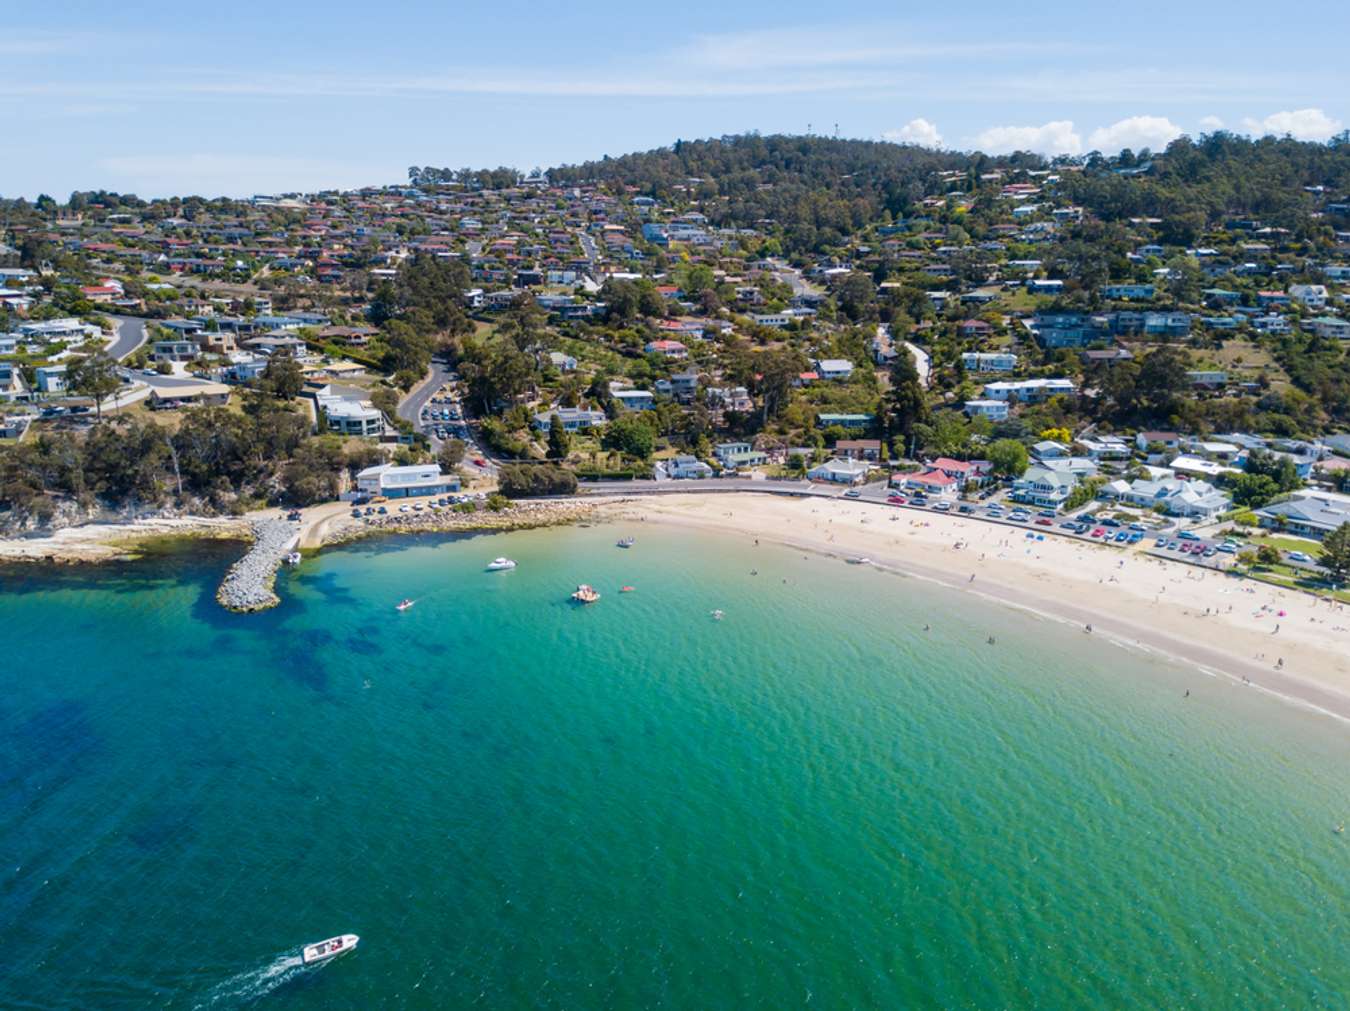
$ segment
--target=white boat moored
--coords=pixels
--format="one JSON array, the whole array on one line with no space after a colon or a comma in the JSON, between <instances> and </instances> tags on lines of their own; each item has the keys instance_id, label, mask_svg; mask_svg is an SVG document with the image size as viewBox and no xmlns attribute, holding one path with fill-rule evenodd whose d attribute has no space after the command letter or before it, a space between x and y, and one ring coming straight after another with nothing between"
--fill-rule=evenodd
<instances>
[{"instance_id":1,"label":"white boat moored","mask_svg":"<svg viewBox=\"0 0 1350 1011\"><path fill-rule=\"evenodd\" d=\"M504 557L500 557L495 559L486 566L486 571L500 571L513 569L518 565L515 561Z\"/></svg>"},{"instance_id":2,"label":"white boat moored","mask_svg":"<svg viewBox=\"0 0 1350 1011\"><path fill-rule=\"evenodd\" d=\"M332 958L352 950L356 947L359 941L359 935L348 934L331 938L304 946L302 953L303 964L307 965Z\"/></svg>"}]
</instances>

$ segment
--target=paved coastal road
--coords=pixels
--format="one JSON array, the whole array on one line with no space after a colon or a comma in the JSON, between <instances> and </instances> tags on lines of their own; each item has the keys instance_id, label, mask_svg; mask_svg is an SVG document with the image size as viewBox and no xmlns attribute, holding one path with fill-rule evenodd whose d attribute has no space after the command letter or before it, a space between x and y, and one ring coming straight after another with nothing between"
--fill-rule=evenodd
<instances>
[{"instance_id":1,"label":"paved coastal road","mask_svg":"<svg viewBox=\"0 0 1350 1011\"><path fill-rule=\"evenodd\" d=\"M132 317L111 316L115 329L114 339L107 349L108 355L118 361L125 359L143 345L148 337L144 320Z\"/></svg>"}]
</instances>

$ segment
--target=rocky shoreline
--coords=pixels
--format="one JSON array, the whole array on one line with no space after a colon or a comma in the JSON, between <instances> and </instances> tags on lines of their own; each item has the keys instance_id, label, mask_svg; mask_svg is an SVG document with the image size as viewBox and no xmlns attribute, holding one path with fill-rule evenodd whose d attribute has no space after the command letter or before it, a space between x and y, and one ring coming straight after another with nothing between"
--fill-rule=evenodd
<instances>
[{"instance_id":1,"label":"rocky shoreline","mask_svg":"<svg viewBox=\"0 0 1350 1011\"><path fill-rule=\"evenodd\" d=\"M217 601L228 610L245 613L267 609L280 602L274 591L275 574L287 553L294 549L299 539L299 531L294 523L281 519L266 519L252 522L253 544L243 558L230 567L217 592Z\"/></svg>"},{"instance_id":2,"label":"rocky shoreline","mask_svg":"<svg viewBox=\"0 0 1350 1011\"><path fill-rule=\"evenodd\" d=\"M471 513L433 512L388 515L352 521L336 529L323 540L323 548L381 535L411 533L503 532L572 524L592 517L603 503L561 500L544 502L521 502L499 512L483 510Z\"/></svg>"}]
</instances>

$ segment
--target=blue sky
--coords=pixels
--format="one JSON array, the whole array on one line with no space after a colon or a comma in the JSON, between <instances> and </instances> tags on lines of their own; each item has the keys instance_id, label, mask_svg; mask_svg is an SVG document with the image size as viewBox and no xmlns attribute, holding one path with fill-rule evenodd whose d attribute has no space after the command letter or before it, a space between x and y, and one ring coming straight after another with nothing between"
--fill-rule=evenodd
<instances>
[{"instance_id":1,"label":"blue sky","mask_svg":"<svg viewBox=\"0 0 1350 1011\"><path fill-rule=\"evenodd\" d=\"M1315 0L1297 5L1140 0L1128 5L1042 0L1036 4L899 2L834 5L774 2L647 4L494 4L248 0L178 6L66 0L28 7L0 33L0 107L8 142L0 166L0 196L105 188L149 196L190 193L235 195L400 181L411 164L532 168L665 145L675 140L742 132L816 132L998 151L1021 147L1053 153L1160 146L1174 135L1217 128L1324 139L1350 123L1343 5Z\"/></svg>"}]
</instances>

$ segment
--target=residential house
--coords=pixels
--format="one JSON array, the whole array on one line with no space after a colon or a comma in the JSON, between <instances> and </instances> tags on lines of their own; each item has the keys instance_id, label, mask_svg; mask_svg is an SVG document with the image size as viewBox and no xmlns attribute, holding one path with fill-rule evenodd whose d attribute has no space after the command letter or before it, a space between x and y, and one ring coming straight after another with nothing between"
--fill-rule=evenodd
<instances>
[{"instance_id":1,"label":"residential house","mask_svg":"<svg viewBox=\"0 0 1350 1011\"><path fill-rule=\"evenodd\" d=\"M533 418L533 425L537 430L544 431L550 429L552 417L557 416L560 420L564 429L569 432L576 432L602 426L608 421L604 411L558 406L535 414Z\"/></svg>"},{"instance_id":2,"label":"residential house","mask_svg":"<svg viewBox=\"0 0 1350 1011\"><path fill-rule=\"evenodd\" d=\"M1350 496L1332 493L1305 490L1286 500L1268 505L1256 511L1258 521L1262 527L1320 540L1350 520Z\"/></svg>"},{"instance_id":3,"label":"residential house","mask_svg":"<svg viewBox=\"0 0 1350 1011\"><path fill-rule=\"evenodd\" d=\"M971 417L981 416L995 422L1006 420L1010 414L1010 406L1008 402L1000 400L984 399L972 399L964 402L964 409L967 415Z\"/></svg>"},{"instance_id":4,"label":"residential house","mask_svg":"<svg viewBox=\"0 0 1350 1011\"><path fill-rule=\"evenodd\" d=\"M688 348L680 341L669 339L659 339L648 342L644 347L644 351L649 354L655 354L669 359L680 360L688 357Z\"/></svg>"},{"instance_id":5,"label":"residential house","mask_svg":"<svg viewBox=\"0 0 1350 1011\"><path fill-rule=\"evenodd\" d=\"M826 461L806 471L808 479L815 481L824 481L854 485L864 483L870 468L868 461L837 458Z\"/></svg>"},{"instance_id":6,"label":"residential house","mask_svg":"<svg viewBox=\"0 0 1350 1011\"><path fill-rule=\"evenodd\" d=\"M729 442L718 444L714 449L714 454L722 466L727 469L737 469L762 465L768 461L765 453L754 450L751 444L747 442Z\"/></svg>"},{"instance_id":7,"label":"residential house","mask_svg":"<svg viewBox=\"0 0 1350 1011\"><path fill-rule=\"evenodd\" d=\"M960 479L934 467L930 467L924 471L894 476L891 480L891 484L909 492L950 499L958 496L964 484Z\"/></svg>"},{"instance_id":8,"label":"residential house","mask_svg":"<svg viewBox=\"0 0 1350 1011\"><path fill-rule=\"evenodd\" d=\"M655 397L651 391L641 390L618 390L611 392L611 396L624 410L635 411L649 410L655 407Z\"/></svg>"},{"instance_id":9,"label":"residential house","mask_svg":"<svg viewBox=\"0 0 1350 1011\"><path fill-rule=\"evenodd\" d=\"M833 450L838 457L854 460L879 461L881 453L881 440L869 439L839 439Z\"/></svg>"},{"instance_id":10,"label":"residential house","mask_svg":"<svg viewBox=\"0 0 1350 1011\"><path fill-rule=\"evenodd\" d=\"M999 381L986 384L983 389L984 396L988 399L1007 401L1014 399L1021 403L1039 403L1057 395L1074 395L1078 390L1072 380L1066 378L1052 379L1041 378L1016 381Z\"/></svg>"},{"instance_id":11,"label":"residential house","mask_svg":"<svg viewBox=\"0 0 1350 1011\"><path fill-rule=\"evenodd\" d=\"M1019 359L1015 353L1007 352L966 352L961 355L962 366L968 371L977 372L1003 372L1015 370Z\"/></svg>"},{"instance_id":12,"label":"residential house","mask_svg":"<svg viewBox=\"0 0 1350 1011\"><path fill-rule=\"evenodd\" d=\"M1334 317L1324 316L1312 319L1305 324L1313 333L1323 338L1350 339L1350 321Z\"/></svg>"},{"instance_id":13,"label":"residential house","mask_svg":"<svg viewBox=\"0 0 1350 1011\"><path fill-rule=\"evenodd\" d=\"M1130 444L1122 438L1114 435L1102 435L1098 436L1084 436L1076 439L1075 444L1082 449L1089 458L1098 462L1105 460L1122 460L1131 458L1132 452Z\"/></svg>"},{"instance_id":14,"label":"residential house","mask_svg":"<svg viewBox=\"0 0 1350 1011\"><path fill-rule=\"evenodd\" d=\"M1057 468L1041 464L1036 464L1029 467L1013 484L1010 498L1015 501L1044 508L1061 508L1078 484L1077 475L1070 470Z\"/></svg>"},{"instance_id":15,"label":"residential house","mask_svg":"<svg viewBox=\"0 0 1350 1011\"><path fill-rule=\"evenodd\" d=\"M63 364L36 367L35 372L35 378L38 390L48 394L57 394L67 392L67 366Z\"/></svg>"},{"instance_id":16,"label":"residential house","mask_svg":"<svg viewBox=\"0 0 1350 1011\"><path fill-rule=\"evenodd\" d=\"M993 466L987 461L982 460L970 461L961 461L944 457L939 457L928 464L929 469L940 471L958 482L958 487L962 489L973 483L982 484L990 475Z\"/></svg>"},{"instance_id":17,"label":"residential house","mask_svg":"<svg viewBox=\"0 0 1350 1011\"><path fill-rule=\"evenodd\" d=\"M821 359L816 361L816 371L821 378L831 380L846 380L850 378L854 369L853 363L845 359Z\"/></svg>"},{"instance_id":18,"label":"residential house","mask_svg":"<svg viewBox=\"0 0 1350 1011\"><path fill-rule=\"evenodd\" d=\"M229 402L230 387L221 383L207 382L199 382L186 385L152 388L150 394L150 409L169 409L193 406L222 406Z\"/></svg>"},{"instance_id":19,"label":"residential house","mask_svg":"<svg viewBox=\"0 0 1350 1011\"><path fill-rule=\"evenodd\" d=\"M1135 440L1136 448L1142 452L1146 452L1156 444L1167 450L1180 450L1182 443L1182 437L1179 433L1172 431L1145 430L1136 433Z\"/></svg>"},{"instance_id":20,"label":"residential house","mask_svg":"<svg viewBox=\"0 0 1350 1011\"><path fill-rule=\"evenodd\" d=\"M993 332L993 327L988 323L979 319L967 319L957 324L957 333L960 338L980 338L990 336Z\"/></svg>"},{"instance_id":21,"label":"residential house","mask_svg":"<svg viewBox=\"0 0 1350 1011\"><path fill-rule=\"evenodd\" d=\"M156 362L189 362L195 360L201 351L195 341L175 339L156 341L151 345L151 359Z\"/></svg>"},{"instance_id":22,"label":"residential house","mask_svg":"<svg viewBox=\"0 0 1350 1011\"><path fill-rule=\"evenodd\" d=\"M690 455L678 455L663 465L665 473L670 479L694 479L711 478L714 472L710 465Z\"/></svg>"},{"instance_id":23,"label":"residential house","mask_svg":"<svg viewBox=\"0 0 1350 1011\"><path fill-rule=\"evenodd\" d=\"M1105 485L1099 493L1099 497L1142 508L1156 510L1183 517L1206 519L1212 518L1231 508L1231 498L1204 480L1189 480L1173 477L1160 479L1137 480L1133 482L1118 480Z\"/></svg>"},{"instance_id":24,"label":"residential house","mask_svg":"<svg viewBox=\"0 0 1350 1011\"><path fill-rule=\"evenodd\" d=\"M1326 286L1319 284L1296 284L1290 286L1288 293L1291 299L1298 302L1308 309L1317 310L1325 308L1328 297Z\"/></svg>"},{"instance_id":25,"label":"residential house","mask_svg":"<svg viewBox=\"0 0 1350 1011\"><path fill-rule=\"evenodd\" d=\"M1102 297L1109 300L1152 300L1157 292L1153 285L1124 283L1126 284L1109 284L1102 287Z\"/></svg>"},{"instance_id":26,"label":"residential house","mask_svg":"<svg viewBox=\"0 0 1350 1011\"><path fill-rule=\"evenodd\" d=\"M833 413L822 413L817 416L817 427L826 428L837 426L847 429L866 429L874 423L874 415L867 413L855 414Z\"/></svg>"}]
</instances>

